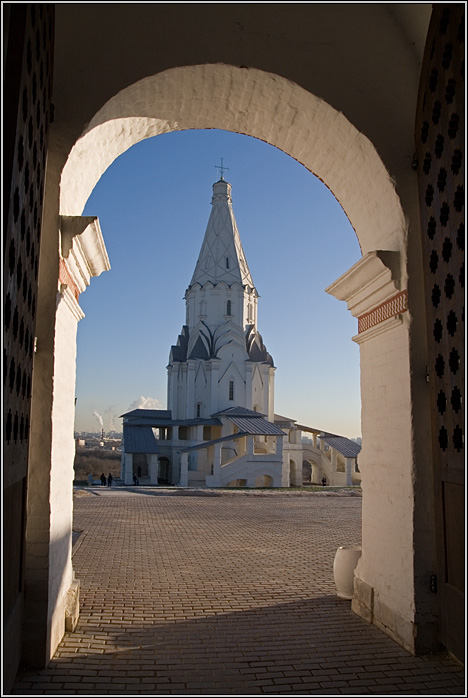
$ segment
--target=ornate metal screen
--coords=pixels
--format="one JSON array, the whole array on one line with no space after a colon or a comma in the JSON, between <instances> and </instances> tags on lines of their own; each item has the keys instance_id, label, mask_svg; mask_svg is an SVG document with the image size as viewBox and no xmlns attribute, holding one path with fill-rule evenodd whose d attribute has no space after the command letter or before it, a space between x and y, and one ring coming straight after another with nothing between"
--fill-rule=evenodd
<instances>
[{"instance_id":1,"label":"ornate metal screen","mask_svg":"<svg viewBox=\"0 0 468 698\"><path fill-rule=\"evenodd\" d=\"M435 4L433 11L422 72L416 128L426 303L428 324L429 360L428 374L431 388L433 446L439 538L438 592L440 600L440 633L442 642L459 657L463 646L464 536L464 304L465 190L464 107L465 97L464 74L464 5Z\"/></svg>"},{"instance_id":2,"label":"ornate metal screen","mask_svg":"<svg viewBox=\"0 0 468 698\"><path fill-rule=\"evenodd\" d=\"M51 106L50 102L52 78L51 72L54 22L54 6L45 4L9 4L4 11L5 44L4 115L4 351L4 521L4 604L4 632L7 639L4 661L6 685L19 660L21 634L23 550L28 459L31 389L34 348L39 251L48 134Z\"/></svg>"}]
</instances>

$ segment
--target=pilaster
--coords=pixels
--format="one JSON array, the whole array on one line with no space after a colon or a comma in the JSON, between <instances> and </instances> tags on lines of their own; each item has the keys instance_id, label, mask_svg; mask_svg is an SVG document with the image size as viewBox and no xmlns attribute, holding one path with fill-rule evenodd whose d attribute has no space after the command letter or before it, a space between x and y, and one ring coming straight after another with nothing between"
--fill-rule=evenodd
<instances>
[{"instance_id":1,"label":"pilaster","mask_svg":"<svg viewBox=\"0 0 468 698\"><path fill-rule=\"evenodd\" d=\"M245 407L252 410L253 408L253 369L254 367L252 362L246 360L245 364L245 392L246 396Z\"/></svg>"},{"instance_id":2,"label":"pilaster","mask_svg":"<svg viewBox=\"0 0 468 698\"><path fill-rule=\"evenodd\" d=\"M209 415L216 413L218 410L219 401L218 403L219 385L219 370L221 361L218 359L211 359L208 365L210 378L210 407L208 411Z\"/></svg>"},{"instance_id":3,"label":"pilaster","mask_svg":"<svg viewBox=\"0 0 468 698\"><path fill-rule=\"evenodd\" d=\"M180 466L180 477L179 486L184 487L188 487L188 452L181 453Z\"/></svg>"},{"instance_id":4,"label":"pilaster","mask_svg":"<svg viewBox=\"0 0 468 698\"><path fill-rule=\"evenodd\" d=\"M408 310L406 289L402 287L401 261L398 252L374 251L369 253L325 290L332 295L346 302L352 315L358 319L358 334L352 339L359 344L361 361L362 445L359 462L362 479L362 555L355 572L355 589L352 607L355 612L380 627L410 650L412 643L410 637L415 615L414 604L415 589L414 538L408 533L413 530L413 508L400 503L415 501L415 463L413 423L408 417L412 412L410 357L410 314ZM352 474L348 462L346 466L347 481Z\"/></svg>"},{"instance_id":5,"label":"pilaster","mask_svg":"<svg viewBox=\"0 0 468 698\"><path fill-rule=\"evenodd\" d=\"M195 404L195 381L196 361L190 359L187 363L187 388L186 395L185 414L185 418L188 419L192 418L196 415L194 414Z\"/></svg>"}]
</instances>

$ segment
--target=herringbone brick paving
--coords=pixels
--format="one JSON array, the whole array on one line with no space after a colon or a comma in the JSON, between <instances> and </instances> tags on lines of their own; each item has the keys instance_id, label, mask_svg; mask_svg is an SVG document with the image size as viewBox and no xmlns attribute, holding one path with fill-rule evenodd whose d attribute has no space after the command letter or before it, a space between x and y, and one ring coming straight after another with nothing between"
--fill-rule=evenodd
<instances>
[{"instance_id":1,"label":"herringbone brick paving","mask_svg":"<svg viewBox=\"0 0 468 698\"><path fill-rule=\"evenodd\" d=\"M74 567L81 584L81 616L76 632L66 634L47 670L19 675L13 691L18 695L114 695L285 694L465 695L463 668L447 654L413 657L384 634L350 612L350 602L336 597L332 568L337 546L360 543L361 497L326 493L193 491L141 488L98 488L76 492L74 530L82 531L74 548Z\"/></svg>"}]
</instances>

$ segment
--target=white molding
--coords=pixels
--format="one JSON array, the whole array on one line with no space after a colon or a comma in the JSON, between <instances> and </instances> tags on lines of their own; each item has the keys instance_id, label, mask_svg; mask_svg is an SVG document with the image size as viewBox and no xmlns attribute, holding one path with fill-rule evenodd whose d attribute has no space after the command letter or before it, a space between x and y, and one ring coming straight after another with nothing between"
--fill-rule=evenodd
<instances>
[{"instance_id":1,"label":"white molding","mask_svg":"<svg viewBox=\"0 0 468 698\"><path fill-rule=\"evenodd\" d=\"M69 273L81 294L90 283L91 278L99 275L104 271L110 270L110 264L98 218L94 216L60 216L61 245L61 255L66 262Z\"/></svg>"},{"instance_id":2,"label":"white molding","mask_svg":"<svg viewBox=\"0 0 468 698\"><path fill-rule=\"evenodd\" d=\"M388 256L397 257L399 253L393 252L372 251L365 255L343 275L325 289L325 291L339 300L346 301L349 310L354 317L359 317L372 310L400 291L399 279L395 279L393 270L383 259Z\"/></svg>"},{"instance_id":3,"label":"white molding","mask_svg":"<svg viewBox=\"0 0 468 698\"><path fill-rule=\"evenodd\" d=\"M352 337L352 341L356 342L359 345L382 334L403 324L403 319L401 314L388 319Z\"/></svg>"},{"instance_id":4,"label":"white molding","mask_svg":"<svg viewBox=\"0 0 468 698\"><path fill-rule=\"evenodd\" d=\"M76 299L74 294L69 288L66 284L60 284L60 300L63 301L77 321L77 322L84 318L85 315Z\"/></svg>"}]
</instances>

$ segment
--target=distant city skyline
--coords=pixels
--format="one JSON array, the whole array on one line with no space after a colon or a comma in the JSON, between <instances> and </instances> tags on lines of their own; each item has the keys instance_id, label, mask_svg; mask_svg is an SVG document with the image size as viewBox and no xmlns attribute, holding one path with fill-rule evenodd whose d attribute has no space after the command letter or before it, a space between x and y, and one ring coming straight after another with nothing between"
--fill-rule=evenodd
<instances>
[{"instance_id":1,"label":"distant city skyline","mask_svg":"<svg viewBox=\"0 0 468 698\"><path fill-rule=\"evenodd\" d=\"M213 183L219 179L219 165L224 164L224 179L232 184L233 208L247 260L259 295L258 328L277 367L275 382L275 411L305 425L350 437L360 437L359 348L350 338L357 333L357 324L344 304L325 294L324 289L361 258L358 240L342 209L329 190L306 169L279 150L252 138L219 130L174 132L140 142L115 161L97 184L82 215L98 215L112 269L91 281L91 285L79 298L86 316L78 325L76 431L121 431L120 414L139 407L166 409L166 369L171 345L175 343L185 321L184 295L196 264L209 216Z\"/></svg>"}]
</instances>

